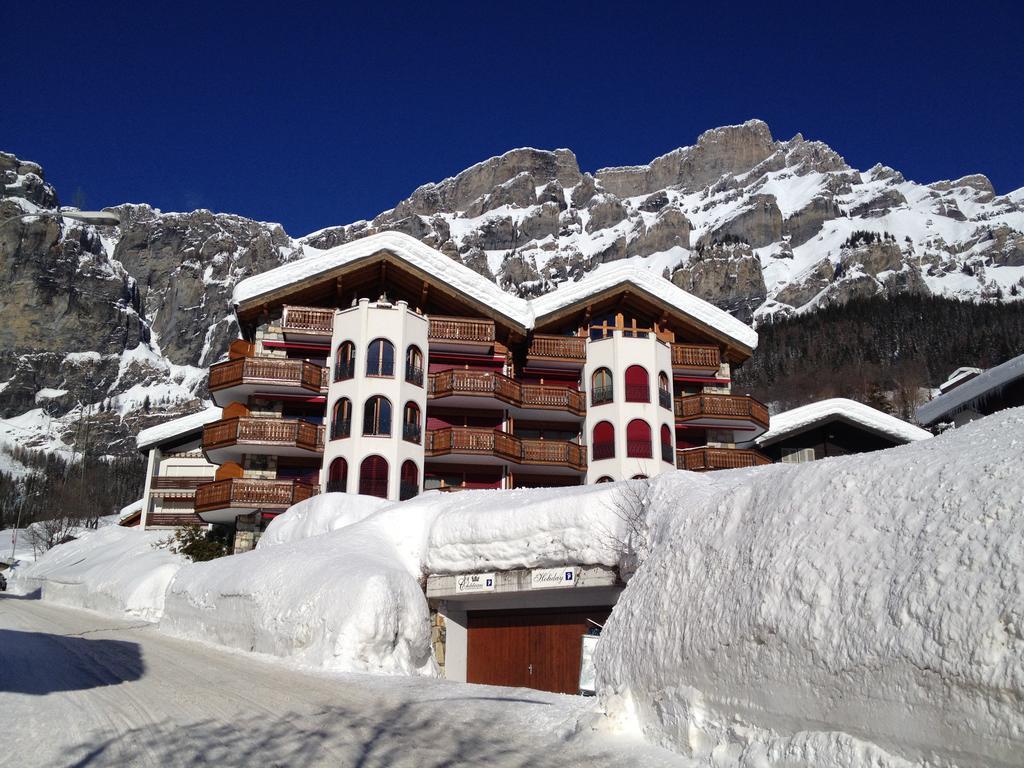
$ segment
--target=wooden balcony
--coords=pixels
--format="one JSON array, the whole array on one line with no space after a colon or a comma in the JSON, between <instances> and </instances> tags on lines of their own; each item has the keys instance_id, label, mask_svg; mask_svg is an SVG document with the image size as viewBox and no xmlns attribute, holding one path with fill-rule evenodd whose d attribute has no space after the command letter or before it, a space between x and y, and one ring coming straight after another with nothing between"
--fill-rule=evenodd
<instances>
[{"instance_id":1,"label":"wooden balcony","mask_svg":"<svg viewBox=\"0 0 1024 768\"><path fill-rule=\"evenodd\" d=\"M535 467L548 467L582 472L586 470L586 447L567 441L528 439L522 439L498 430L453 427L427 431L425 443L425 456L430 457L454 456L465 462L466 457L478 457L482 459L481 463L501 463L508 462Z\"/></svg>"},{"instance_id":2,"label":"wooden balcony","mask_svg":"<svg viewBox=\"0 0 1024 768\"><path fill-rule=\"evenodd\" d=\"M760 434L768 429L769 417L767 408L760 402L748 396L707 394L687 396L675 399L674 406L675 421L711 428L732 429L742 429Z\"/></svg>"},{"instance_id":3,"label":"wooden balcony","mask_svg":"<svg viewBox=\"0 0 1024 768\"><path fill-rule=\"evenodd\" d=\"M673 343L671 347L671 361L673 369L693 370L703 372L715 372L719 369L721 361L720 348L714 345L708 345Z\"/></svg>"},{"instance_id":4,"label":"wooden balcony","mask_svg":"<svg viewBox=\"0 0 1024 768\"><path fill-rule=\"evenodd\" d=\"M164 490L193 490L200 485L212 481L212 476L156 476L151 479L150 485L151 491Z\"/></svg>"},{"instance_id":5,"label":"wooden balcony","mask_svg":"<svg viewBox=\"0 0 1024 768\"><path fill-rule=\"evenodd\" d=\"M295 480L265 480L236 478L210 482L199 486L195 492L195 510L207 523L232 523L236 516L259 510L278 512L283 511L292 505L318 494L318 486Z\"/></svg>"},{"instance_id":6,"label":"wooden balcony","mask_svg":"<svg viewBox=\"0 0 1024 768\"><path fill-rule=\"evenodd\" d=\"M306 340L320 342L329 342L333 332L333 325L335 310L328 308L293 306L284 306L281 324L282 332L287 340Z\"/></svg>"},{"instance_id":7,"label":"wooden balcony","mask_svg":"<svg viewBox=\"0 0 1024 768\"><path fill-rule=\"evenodd\" d=\"M527 355L529 360L542 361L547 364L553 364L559 367L577 367L582 366L586 359L586 339L582 337L537 334L532 337Z\"/></svg>"},{"instance_id":8,"label":"wooden balcony","mask_svg":"<svg viewBox=\"0 0 1024 768\"><path fill-rule=\"evenodd\" d=\"M428 399L458 398L492 398L518 409L564 412L580 417L584 415L586 404L584 394L577 390L547 385L524 384L503 375L486 371L454 369L430 374L428 378ZM467 403L456 400L453 404L466 404L479 407L479 403Z\"/></svg>"},{"instance_id":9,"label":"wooden balcony","mask_svg":"<svg viewBox=\"0 0 1024 768\"><path fill-rule=\"evenodd\" d=\"M740 468L758 466L772 463L770 459L758 451L754 450L727 448L700 447L676 451L676 467L681 470L698 471L703 471Z\"/></svg>"},{"instance_id":10,"label":"wooden balcony","mask_svg":"<svg viewBox=\"0 0 1024 768\"><path fill-rule=\"evenodd\" d=\"M324 446L324 426L301 420L271 418L233 417L210 423L203 427L202 449L209 461L218 465L230 460L238 461L243 454L290 456L310 456L322 454Z\"/></svg>"},{"instance_id":11,"label":"wooden balcony","mask_svg":"<svg viewBox=\"0 0 1024 768\"><path fill-rule=\"evenodd\" d=\"M472 319L431 315L429 319L428 340L431 348L438 349L450 348L455 349L468 346L489 348L495 343L495 325L493 321L482 319Z\"/></svg>"},{"instance_id":12,"label":"wooden balcony","mask_svg":"<svg viewBox=\"0 0 1024 768\"><path fill-rule=\"evenodd\" d=\"M303 360L262 357L247 357L216 363L210 367L208 385L211 396L217 405L223 406L233 402L246 402L253 394L301 394L320 395L326 393L329 381L329 369Z\"/></svg>"}]
</instances>

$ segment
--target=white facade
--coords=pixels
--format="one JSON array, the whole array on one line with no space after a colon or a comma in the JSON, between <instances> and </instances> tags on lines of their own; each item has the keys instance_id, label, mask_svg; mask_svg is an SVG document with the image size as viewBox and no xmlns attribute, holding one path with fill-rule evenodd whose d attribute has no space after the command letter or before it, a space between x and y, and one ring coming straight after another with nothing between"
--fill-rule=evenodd
<instances>
[{"instance_id":1,"label":"white facade","mask_svg":"<svg viewBox=\"0 0 1024 768\"><path fill-rule=\"evenodd\" d=\"M148 453L147 470L140 524L141 529L166 526L153 522L153 515L168 514L180 515L191 513L194 509L194 487L197 479L201 478L213 481L217 467L207 461L201 451L201 431L195 438L186 443L162 450L158 444L151 447ZM180 486L176 486L173 478L180 478Z\"/></svg>"},{"instance_id":2,"label":"white facade","mask_svg":"<svg viewBox=\"0 0 1024 768\"><path fill-rule=\"evenodd\" d=\"M388 303L361 299L356 307L336 312L331 347L331 377L326 406L326 440L321 475L321 488L326 491L333 461L340 456L347 462L346 490L351 493L359 492L360 466L367 457L380 456L388 463L387 499L398 500L400 496L401 468L407 460L416 464L417 492L422 489L424 461L423 443L425 435L428 334L428 318L408 309L406 302ZM377 396L385 397L391 406L390 432L387 436L364 434L364 408L367 402ZM370 372L367 355L372 343L382 338L394 346L394 363L391 375L376 375ZM333 423L336 403L343 398L349 398L351 418L348 437L331 438L336 431ZM338 350L347 341L355 346L353 376L336 381ZM419 410L419 439L415 442L404 438L403 431L404 413L408 403L415 403ZM421 357L421 375L418 384L406 380L406 356L410 345L419 349Z\"/></svg>"},{"instance_id":3,"label":"white facade","mask_svg":"<svg viewBox=\"0 0 1024 768\"><path fill-rule=\"evenodd\" d=\"M617 329L607 338L588 341L584 380L589 396L586 414L584 443L590 447L586 483L591 484L605 477L617 481L643 475L649 477L674 469L674 420L671 391L672 371L670 346L650 333L644 338L625 336ZM646 422L651 432L651 458L630 456L627 443L628 424L637 418ZM641 366L647 373L647 402L635 402L627 400L626 372L632 366ZM614 426L614 457L594 459L594 428L605 420ZM613 384L612 401L594 405L594 373L603 368L610 370ZM667 425L673 447L672 464L663 460L661 448L661 429ZM662 406L659 396L659 374L664 374L668 380L668 409Z\"/></svg>"}]
</instances>

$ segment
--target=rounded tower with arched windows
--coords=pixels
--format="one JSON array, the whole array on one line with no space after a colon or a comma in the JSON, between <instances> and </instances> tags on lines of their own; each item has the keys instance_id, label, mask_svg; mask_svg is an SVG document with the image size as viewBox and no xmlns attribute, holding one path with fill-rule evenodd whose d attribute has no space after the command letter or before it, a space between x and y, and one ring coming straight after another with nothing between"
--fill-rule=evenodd
<instances>
[{"instance_id":1,"label":"rounded tower with arched windows","mask_svg":"<svg viewBox=\"0 0 1024 768\"><path fill-rule=\"evenodd\" d=\"M589 397L585 427L590 450L587 483L651 476L675 469L675 455L672 437L671 348L652 333L617 329L588 341L585 374Z\"/></svg>"},{"instance_id":2,"label":"rounded tower with arched windows","mask_svg":"<svg viewBox=\"0 0 1024 768\"><path fill-rule=\"evenodd\" d=\"M424 370L428 340L428 319L408 309L407 303L361 300L353 308L336 311L332 339L331 380L327 397L327 429L321 484L324 491L357 493L395 500L413 498L422 488L426 402L426 374Z\"/></svg>"}]
</instances>

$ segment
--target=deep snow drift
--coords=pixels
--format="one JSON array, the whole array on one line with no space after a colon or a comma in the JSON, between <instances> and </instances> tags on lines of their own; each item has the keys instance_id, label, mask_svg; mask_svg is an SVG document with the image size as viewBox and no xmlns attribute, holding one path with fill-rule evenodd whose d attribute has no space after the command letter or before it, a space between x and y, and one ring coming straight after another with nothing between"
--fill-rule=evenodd
<instances>
[{"instance_id":1,"label":"deep snow drift","mask_svg":"<svg viewBox=\"0 0 1024 768\"><path fill-rule=\"evenodd\" d=\"M815 766L1022 765L1024 747L1024 410L1015 408L942 436L882 452L795 465L774 465L750 473L743 484L693 508L685 502L690 483L683 472L658 478L653 485L651 507L674 507L670 532L632 579L608 623L596 656L602 699L613 712L634 712L647 737L715 766L811 765Z\"/></svg>"},{"instance_id":2,"label":"deep snow drift","mask_svg":"<svg viewBox=\"0 0 1024 768\"><path fill-rule=\"evenodd\" d=\"M111 525L92 531L78 532L79 538L53 548L33 563L17 566L8 588L14 594L29 594L39 590L42 599L117 615L126 615L153 621L162 614L166 587L176 572L188 560L173 553L165 545L169 535L167 531L143 531Z\"/></svg>"},{"instance_id":3,"label":"deep snow drift","mask_svg":"<svg viewBox=\"0 0 1024 768\"><path fill-rule=\"evenodd\" d=\"M53 550L23 573L48 596L77 605L162 618L161 627L172 633L333 669L431 675L428 611L421 587L424 573L545 566L567 562L612 565L635 553L640 563L606 627L597 655L601 701L612 715L635 720L646 736L711 766L998 766L1021 765L1024 744L1024 410L1015 408L931 439L874 454L704 474L673 472L651 480L567 489L425 493L416 499L371 510L364 500L338 493L294 508L274 521L272 535L255 552L183 567L165 550L155 550L137 530L109 528ZM178 570L163 596L153 569L166 581Z\"/></svg>"}]
</instances>

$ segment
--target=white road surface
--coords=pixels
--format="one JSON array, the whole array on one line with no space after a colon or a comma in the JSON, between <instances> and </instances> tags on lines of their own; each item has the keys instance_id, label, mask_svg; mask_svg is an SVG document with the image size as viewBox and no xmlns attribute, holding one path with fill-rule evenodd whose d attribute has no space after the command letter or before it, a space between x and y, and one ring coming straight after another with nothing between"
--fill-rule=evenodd
<instances>
[{"instance_id":1,"label":"white road surface","mask_svg":"<svg viewBox=\"0 0 1024 768\"><path fill-rule=\"evenodd\" d=\"M628 736L594 728L593 700L530 691L417 679L307 673L274 661L168 637L151 625L131 622L0 593L0 766L202 766L437 766L480 765L567 768L571 766L680 766L681 759Z\"/></svg>"}]
</instances>

